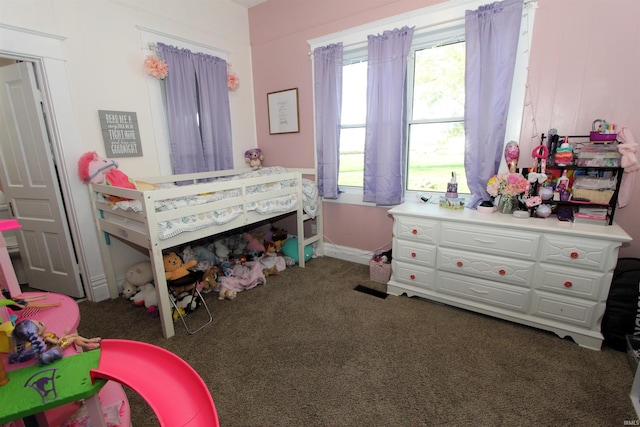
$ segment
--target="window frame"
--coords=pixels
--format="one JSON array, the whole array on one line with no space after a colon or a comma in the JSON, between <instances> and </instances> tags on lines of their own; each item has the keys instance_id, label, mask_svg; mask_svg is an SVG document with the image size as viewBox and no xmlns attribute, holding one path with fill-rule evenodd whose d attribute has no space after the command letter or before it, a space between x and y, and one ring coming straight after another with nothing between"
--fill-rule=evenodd
<instances>
[{"instance_id":1,"label":"window frame","mask_svg":"<svg viewBox=\"0 0 640 427\"><path fill-rule=\"evenodd\" d=\"M466 10L476 9L488 2L485 0L450 0L438 4L344 30L307 41L312 52L317 48L342 41L344 52L343 64L354 59L352 55L363 52L366 58L367 46L367 38L369 34L378 34L391 29L406 26L415 27L411 51L412 56L416 45L429 35L440 34L444 43L447 38L451 39L453 33L461 28L463 40ZM524 0L521 28L510 102L504 145L511 140L519 140L522 126L528 63L537 4L537 0ZM375 206L375 204L362 201L363 187L346 187L340 186L341 193L339 198L334 200L325 199L325 202ZM434 193L405 190L405 201L415 196L418 200L422 196L428 197L436 204L438 197L431 197L442 193ZM407 82L413 86L413 70ZM314 55L310 55L312 61ZM317 146L314 133L314 141Z\"/></svg>"}]
</instances>

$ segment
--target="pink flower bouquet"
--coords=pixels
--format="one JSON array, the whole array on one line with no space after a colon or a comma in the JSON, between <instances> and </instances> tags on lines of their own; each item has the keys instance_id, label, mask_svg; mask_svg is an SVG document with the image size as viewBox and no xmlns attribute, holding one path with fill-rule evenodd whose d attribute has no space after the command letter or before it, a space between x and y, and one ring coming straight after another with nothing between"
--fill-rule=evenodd
<instances>
[{"instance_id":1,"label":"pink flower bouquet","mask_svg":"<svg viewBox=\"0 0 640 427\"><path fill-rule=\"evenodd\" d=\"M228 90L231 91L235 91L239 86L239 79L235 72L229 72L227 78Z\"/></svg>"},{"instance_id":2,"label":"pink flower bouquet","mask_svg":"<svg viewBox=\"0 0 640 427\"><path fill-rule=\"evenodd\" d=\"M492 176L487 183L487 191L491 196L496 197L499 195L504 195L517 196L529 191L530 183L524 176L519 173L503 173Z\"/></svg>"},{"instance_id":3,"label":"pink flower bouquet","mask_svg":"<svg viewBox=\"0 0 640 427\"><path fill-rule=\"evenodd\" d=\"M161 59L154 55L149 55L145 60L144 64L146 72L151 76L157 79L164 79L168 74L168 65Z\"/></svg>"}]
</instances>

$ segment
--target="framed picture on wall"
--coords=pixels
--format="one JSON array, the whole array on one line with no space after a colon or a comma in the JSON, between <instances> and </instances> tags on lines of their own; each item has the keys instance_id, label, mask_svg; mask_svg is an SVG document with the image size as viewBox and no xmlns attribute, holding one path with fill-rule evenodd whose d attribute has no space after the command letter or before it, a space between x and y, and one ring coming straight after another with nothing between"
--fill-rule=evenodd
<instances>
[{"instance_id":1,"label":"framed picture on wall","mask_svg":"<svg viewBox=\"0 0 640 427\"><path fill-rule=\"evenodd\" d=\"M269 121L269 130L271 134L295 133L299 132L298 88L294 88L275 92L267 93Z\"/></svg>"}]
</instances>

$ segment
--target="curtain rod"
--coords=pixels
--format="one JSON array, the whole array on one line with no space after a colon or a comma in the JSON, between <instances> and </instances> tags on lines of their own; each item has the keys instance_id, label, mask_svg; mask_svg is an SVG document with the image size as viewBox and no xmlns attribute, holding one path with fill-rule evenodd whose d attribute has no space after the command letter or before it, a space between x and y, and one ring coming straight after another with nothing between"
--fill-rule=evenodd
<instances>
[{"instance_id":1,"label":"curtain rod","mask_svg":"<svg viewBox=\"0 0 640 427\"><path fill-rule=\"evenodd\" d=\"M141 26L136 26L137 29L143 31L160 36L167 39L172 40L179 42L196 46L216 52L222 54L227 55L231 55L231 52L223 49L218 48L198 42L194 41L181 37L173 35L156 30Z\"/></svg>"},{"instance_id":2,"label":"curtain rod","mask_svg":"<svg viewBox=\"0 0 640 427\"><path fill-rule=\"evenodd\" d=\"M154 55L159 56L160 56L159 54L158 47L156 43L149 43L148 46ZM225 63L226 61L228 68L232 67L232 66L231 62L230 62L225 59Z\"/></svg>"},{"instance_id":3,"label":"curtain rod","mask_svg":"<svg viewBox=\"0 0 640 427\"><path fill-rule=\"evenodd\" d=\"M415 28L415 31L419 31L435 27L452 23L465 20L465 16L451 19L421 26ZM533 9L538 8L537 0L524 0L523 5L523 9ZM353 42L348 44L344 44L343 47L344 48L366 44L366 40L361 40L363 41ZM310 56L314 55L311 50L308 54ZM525 16L523 12L523 17Z\"/></svg>"}]
</instances>

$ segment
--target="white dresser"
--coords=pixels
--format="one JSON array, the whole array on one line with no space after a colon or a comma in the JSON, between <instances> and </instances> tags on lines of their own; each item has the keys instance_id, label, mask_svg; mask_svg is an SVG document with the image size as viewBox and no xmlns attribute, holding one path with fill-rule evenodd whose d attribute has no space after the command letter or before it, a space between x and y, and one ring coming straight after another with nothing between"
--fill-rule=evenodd
<instances>
[{"instance_id":1,"label":"white dresser","mask_svg":"<svg viewBox=\"0 0 640 427\"><path fill-rule=\"evenodd\" d=\"M554 332L561 337L569 336L580 345L598 351L602 345L601 321L605 311L608 293L620 246L632 238L615 223L611 226L576 224L558 221L554 216L545 219L535 218L520 219L501 213L483 214L471 209L451 210L432 204L409 202L389 210L394 218L392 276L387 286L387 292L392 295L416 296L523 324Z\"/></svg>"}]
</instances>

